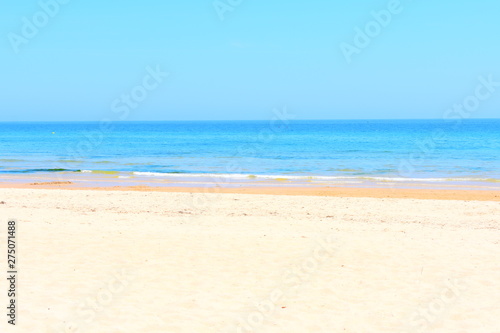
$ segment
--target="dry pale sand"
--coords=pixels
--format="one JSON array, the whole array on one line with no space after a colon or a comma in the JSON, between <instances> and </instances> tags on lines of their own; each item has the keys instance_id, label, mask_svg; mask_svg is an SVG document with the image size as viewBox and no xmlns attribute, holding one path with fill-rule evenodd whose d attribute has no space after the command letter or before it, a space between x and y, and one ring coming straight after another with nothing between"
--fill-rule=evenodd
<instances>
[{"instance_id":1,"label":"dry pale sand","mask_svg":"<svg viewBox=\"0 0 500 333\"><path fill-rule=\"evenodd\" d=\"M19 220L20 275L18 327L7 327L5 316L0 323L0 332L363 332L500 332L500 203L495 201L433 200L389 198L360 198L302 195L287 196L225 193L215 194L138 191L106 191L39 189L4 189L0 190L1 243L5 244L7 217ZM4 279L0 286L1 302L6 305L6 284ZM0 267L7 267L3 254Z\"/></svg>"}]
</instances>

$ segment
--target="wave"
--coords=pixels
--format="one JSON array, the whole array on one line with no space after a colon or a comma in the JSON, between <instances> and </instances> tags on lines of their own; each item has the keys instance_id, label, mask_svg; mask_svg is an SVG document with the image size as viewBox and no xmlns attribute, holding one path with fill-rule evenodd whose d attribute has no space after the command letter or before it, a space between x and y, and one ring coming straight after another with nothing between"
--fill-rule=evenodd
<instances>
[{"instance_id":1,"label":"wave","mask_svg":"<svg viewBox=\"0 0 500 333\"><path fill-rule=\"evenodd\" d=\"M490 178L459 178L414 178L396 177L362 176L310 176L278 175L233 174L187 173L183 173L141 172L132 172L130 173L136 176L157 177L195 178L228 178L232 179L273 180L304 180L308 181L315 180L321 181L350 180L380 181L407 182L457 182L461 181L468 182L474 181L491 182L500 182L500 179Z\"/></svg>"},{"instance_id":2,"label":"wave","mask_svg":"<svg viewBox=\"0 0 500 333\"><path fill-rule=\"evenodd\" d=\"M29 173L48 172L78 172L81 170L77 170L58 168L55 168L51 169L32 169L12 170L6 171L4 172L11 173Z\"/></svg>"},{"instance_id":3,"label":"wave","mask_svg":"<svg viewBox=\"0 0 500 333\"><path fill-rule=\"evenodd\" d=\"M25 160L17 159L0 159L0 162L22 162Z\"/></svg>"},{"instance_id":4,"label":"wave","mask_svg":"<svg viewBox=\"0 0 500 333\"><path fill-rule=\"evenodd\" d=\"M81 170L78 172L85 173L101 174L108 175L117 175L121 173L120 171L116 171L102 170Z\"/></svg>"},{"instance_id":5,"label":"wave","mask_svg":"<svg viewBox=\"0 0 500 333\"><path fill-rule=\"evenodd\" d=\"M85 161L79 160L59 160L56 162L61 163L82 163Z\"/></svg>"},{"instance_id":6,"label":"wave","mask_svg":"<svg viewBox=\"0 0 500 333\"><path fill-rule=\"evenodd\" d=\"M227 179L227 181L264 181L297 182L371 182L422 183L468 182L477 182L500 183L500 179L496 178L476 177L446 177L414 178L368 175L370 174L358 174L332 176L320 175L274 174L253 174L247 173L243 174L203 173L192 173L184 171L168 171L163 172L153 171L127 171L105 170L82 170L59 168L41 168L37 169L7 170L0 171L0 173L40 173L44 172L51 173L64 172L81 173L101 175L116 176L120 178L132 178L136 177L159 178L189 179L205 181ZM355 169L341 169L350 171Z\"/></svg>"}]
</instances>

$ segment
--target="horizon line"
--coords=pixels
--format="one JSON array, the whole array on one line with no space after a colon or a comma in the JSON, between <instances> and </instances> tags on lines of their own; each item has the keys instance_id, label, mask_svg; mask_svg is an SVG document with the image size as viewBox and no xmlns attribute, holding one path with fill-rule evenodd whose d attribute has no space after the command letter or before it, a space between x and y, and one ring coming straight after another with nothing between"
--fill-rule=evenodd
<instances>
[{"instance_id":1,"label":"horizon line","mask_svg":"<svg viewBox=\"0 0 500 333\"><path fill-rule=\"evenodd\" d=\"M259 121L269 121L269 119L242 119L238 120L230 119L221 119L209 120L205 119L183 120L116 120L102 119L100 120L0 120L0 123L26 123L35 122L40 123L71 122L76 123L109 121L115 123L151 122L236 122L240 121L244 122ZM372 121L387 120L394 121L417 120L455 120L455 118L451 119L437 118L325 118L321 119L288 119L288 121L364 121ZM459 118L462 120L499 120L500 117L494 118L489 117L487 118L481 118Z\"/></svg>"}]
</instances>

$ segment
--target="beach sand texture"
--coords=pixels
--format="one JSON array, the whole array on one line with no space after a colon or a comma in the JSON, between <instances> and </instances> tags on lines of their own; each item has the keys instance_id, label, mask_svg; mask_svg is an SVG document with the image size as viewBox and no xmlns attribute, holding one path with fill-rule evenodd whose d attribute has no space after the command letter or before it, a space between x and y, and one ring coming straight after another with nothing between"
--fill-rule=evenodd
<instances>
[{"instance_id":1,"label":"beach sand texture","mask_svg":"<svg viewBox=\"0 0 500 333\"><path fill-rule=\"evenodd\" d=\"M16 218L19 225L19 310L17 327L8 327L5 318L0 324L1 332L379 332L500 332L500 203L493 201L429 200L416 199L270 195L225 193L221 194L45 189L2 189L0 193L1 238L4 245L7 218ZM8 286L3 278L2 291Z\"/></svg>"}]
</instances>

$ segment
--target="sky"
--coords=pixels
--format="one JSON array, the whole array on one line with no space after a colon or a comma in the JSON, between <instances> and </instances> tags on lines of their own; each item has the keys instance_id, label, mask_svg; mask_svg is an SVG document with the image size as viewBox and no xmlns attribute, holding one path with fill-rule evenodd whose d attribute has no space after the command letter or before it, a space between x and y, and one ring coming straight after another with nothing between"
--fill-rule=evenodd
<instances>
[{"instance_id":1,"label":"sky","mask_svg":"<svg viewBox=\"0 0 500 333\"><path fill-rule=\"evenodd\" d=\"M467 102L474 106L462 116L473 118L499 118L500 112L500 74L500 0L464 1L370 0L348 1L319 0L299 1L236 0L202 0L180 1L151 0L114 2L66 0L0 0L0 121L97 121L105 119L118 120L237 120L271 119L274 109L285 108L298 119L389 119L442 118L453 105ZM479 89L481 98L474 97Z\"/></svg>"}]
</instances>

